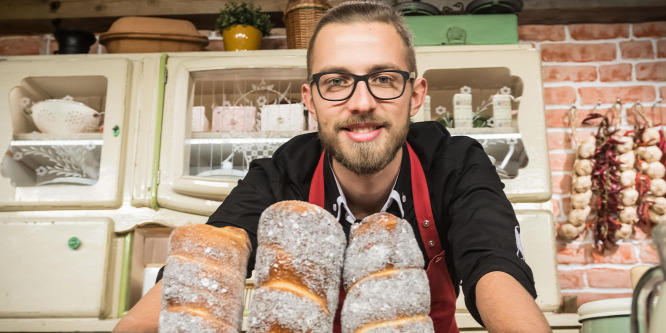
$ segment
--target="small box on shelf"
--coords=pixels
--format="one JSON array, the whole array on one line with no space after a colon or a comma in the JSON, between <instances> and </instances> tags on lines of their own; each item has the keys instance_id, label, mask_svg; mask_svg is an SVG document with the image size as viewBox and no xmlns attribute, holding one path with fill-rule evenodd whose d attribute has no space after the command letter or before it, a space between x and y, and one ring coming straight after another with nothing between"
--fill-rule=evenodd
<instances>
[{"instance_id":1,"label":"small box on shelf","mask_svg":"<svg viewBox=\"0 0 666 333\"><path fill-rule=\"evenodd\" d=\"M300 131L304 130L305 122L303 104L299 103L293 104L280 104L266 105L261 107L261 131Z\"/></svg>"},{"instance_id":2,"label":"small box on shelf","mask_svg":"<svg viewBox=\"0 0 666 333\"><path fill-rule=\"evenodd\" d=\"M191 128L192 132L210 132L210 122L205 114L205 106L194 106L192 109L192 121Z\"/></svg>"},{"instance_id":3,"label":"small box on shelf","mask_svg":"<svg viewBox=\"0 0 666 333\"><path fill-rule=\"evenodd\" d=\"M253 132L257 129L255 128L256 120L256 107L252 106L218 106L213 108L213 114L212 131L217 132Z\"/></svg>"}]
</instances>

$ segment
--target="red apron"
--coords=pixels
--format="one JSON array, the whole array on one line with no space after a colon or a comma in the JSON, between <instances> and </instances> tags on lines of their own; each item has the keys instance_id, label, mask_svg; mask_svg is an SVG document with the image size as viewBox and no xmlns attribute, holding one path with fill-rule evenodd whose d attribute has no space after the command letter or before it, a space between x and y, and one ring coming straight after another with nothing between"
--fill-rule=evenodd
<instances>
[{"instance_id":1,"label":"red apron","mask_svg":"<svg viewBox=\"0 0 666 333\"><path fill-rule=\"evenodd\" d=\"M418 222L420 234L430 261L426 272L429 280L431 296L431 311L429 315L433 320L435 332L442 333L459 332L455 321L456 295L447 268L444 253L438 234L432 212L426 179L420 161L408 143L407 146L410 159L412 189L415 213ZM309 202L324 208L325 197L324 186L324 152L321 157L313 176L309 196ZM340 314L345 295L344 289L341 283L339 302L334 324L334 333L341 333Z\"/></svg>"}]
</instances>

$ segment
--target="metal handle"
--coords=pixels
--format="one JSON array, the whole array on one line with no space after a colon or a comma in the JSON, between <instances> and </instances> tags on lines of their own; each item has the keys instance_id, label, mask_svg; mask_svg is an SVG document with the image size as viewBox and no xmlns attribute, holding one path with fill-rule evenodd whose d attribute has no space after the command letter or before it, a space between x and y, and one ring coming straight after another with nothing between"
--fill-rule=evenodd
<instances>
[{"instance_id":1,"label":"metal handle","mask_svg":"<svg viewBox=\"0 0 666 333\"><path fill-rule=\"evenodd\" d=\"M632 300L631 319L631 333L645 333L649 332L650 324L650 318L652 314L652 306L655 294L658 289L658 287L664 280L664 275L661 267L657 266L648 270L639 281L634 292Z\"/></svg>"}]
</instances>

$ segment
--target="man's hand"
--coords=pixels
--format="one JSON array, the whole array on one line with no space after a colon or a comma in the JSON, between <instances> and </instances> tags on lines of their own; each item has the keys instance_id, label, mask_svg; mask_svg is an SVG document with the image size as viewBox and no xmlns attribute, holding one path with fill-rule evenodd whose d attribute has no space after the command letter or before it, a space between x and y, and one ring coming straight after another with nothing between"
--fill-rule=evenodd
<instances>
[{"instance_id":1,"label":"man's hand","mask_svg":"<svg viewBox=\"0 0 666 333\"><path fill-rule=\"evenodd\" d=\"M486 329L490 332L550 332L552 331L543 314L529 293L511 276L503 272L495 271L484 275L478 282L476 288L476 298L477 308L485 325Z\"/></svg>"},{"instance_id":2,"label":"man's hand","mask_svg":"<svg viewBox=\"0 0 666 333\"><path fill-rule=\"evenodd\" d=\"M147 292L145 296L141 298L137 304L121 319L112 332L157 332L159 321L159 315L161 308L161 295L162 281L159 281L156 285Z\"/></svg>"}]
</instances>

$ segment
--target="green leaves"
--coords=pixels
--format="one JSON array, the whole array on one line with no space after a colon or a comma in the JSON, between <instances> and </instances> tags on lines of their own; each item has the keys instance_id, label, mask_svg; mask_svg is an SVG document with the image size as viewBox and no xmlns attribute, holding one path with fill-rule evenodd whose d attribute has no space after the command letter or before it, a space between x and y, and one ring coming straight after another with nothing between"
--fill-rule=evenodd
<instances>
[{"instance_id":1,"label":"green leaves","mask_svg":"<svg viewBox=\"0 0 666 333\"><path fill-rule=\"evenodd\" d=\"M224 9L222 9L218 18L215 24L216 29L221 33L223 30L235 25L250 25L260 30L263 36L268 36L273 26L270 20L270 15L266 13L261 13L261 7L257 6L252 3L244 3L246 2L236 3L235 1L226 2Z\"/></svg>"}]
</instances>

